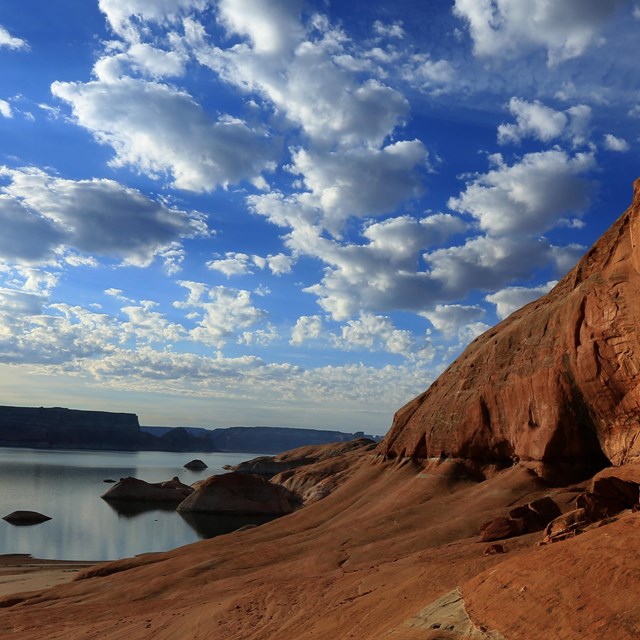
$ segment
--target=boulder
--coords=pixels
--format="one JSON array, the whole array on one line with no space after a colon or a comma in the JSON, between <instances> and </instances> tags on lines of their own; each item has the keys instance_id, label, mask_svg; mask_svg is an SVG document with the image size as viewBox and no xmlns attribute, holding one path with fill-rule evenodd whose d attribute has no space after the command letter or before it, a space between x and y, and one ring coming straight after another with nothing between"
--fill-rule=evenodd
<instances>
[{"instance_id":1,"label":"boulder","mask_svg":"<svg viewBox=\"0 0 640 640\"><path fill-rule=\"evenodd\" d=\"M203 461L199 459L194 459L184 465L184 468L191 470L203 470L208 468L208 465Z\"/></svg>"},{"instance_id":2,"label":"boulder","mask_svg":"<svg viewBox=\"0 0 640 640\"><path fill-rule=\"evenodd\" d=\"M50 517L35 511L23 510L17 510L3 517L4 520L15 525L32 525L41 523L52 519Z\"/></svg>"},{"instance_id":3,"label":"boulder","mask_svg":"<svg viewBox=\"0 0 640 640\"><path fill-rule=\"evenodd\" d=\"M606 466L640 461L640 331L640 246L640 180L636 181L633 204L549 293L519 310L475 340L427 390L396 412L392 428L379 447L379 452L390 458L408 456L422 458L443 456L509 463L519 460L542 475L563 482L573 476L587 477Z\"/></svg>"},{"instance_id":4,"label":"boulder","mask_svg":"<svg viewBox=\"0 0 640 640\"><path fill-rule=\"evenodd\" d=\"M481 526L481 541L488 542L513 537L542 530L552 521L561 515L561 510L551 497L547 496L523 505L518 506L511 510L508 517L499 517Z\"/></svg>"},{"instance_id":5,"label":"boulder","mask_svg":"<svg viewBox=\"0 0 640 640\"><path fill-rule=\"evenodd\" d=\"M172 480L155 483L149 483L143 480L132 477L122 478L122 479L101 496L105 501L139 501L162 502L173 502L178 504L193 492L193 488L188 485L184 484L175 476Z\"/></svg>"},{"instance_id":6,"label":"boulder","mask_svg":"<svg viewBox=\"0 0 640 640\"><path fill-rule=\"evenodd\" d=\"M213 476L194 484L195 491L178 505L178 510L183 512L190 511L195 512L244 515L282 515L290 513L301 505L301 501L298 496L282 486L273 484L264 478L257 475L235 472Z\"/></svg>"},{"instance_id":7,"label":"boulder","mask_svg":"<svg viewBox=\"0 0 640 640\"><path fill-rule=\"evenodd\" d=\"M545 534L544 543L551 543L566 539L577 535L583 531L591 523L586 512L583 508L577 508L558 517L548 524L545 530Z\"/></svg>"}]
</instances>

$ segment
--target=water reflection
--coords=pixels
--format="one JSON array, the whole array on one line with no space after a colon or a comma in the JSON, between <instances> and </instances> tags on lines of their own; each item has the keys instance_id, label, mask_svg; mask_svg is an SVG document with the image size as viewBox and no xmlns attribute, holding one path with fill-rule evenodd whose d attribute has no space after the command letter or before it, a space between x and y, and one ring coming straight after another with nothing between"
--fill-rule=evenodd
<instances>
[{"instance_id":1,"label":"water reflection","mask_svg":"<svg viewBox=\"0 0 640 640\"><path fill-rule=\"evenodd\" d=\"M104 483L105 478L137 477L150 482L164 481L176 476L187 485L223 471L223 465L241 462L259 454L198 454L210 468L201 472L184 469L183 465L190 459L189 454L160 452L124 452L52 451L0 448L0 517L17 510L30 510L47 514L53 519L33 527L16 527L0 519L0 554L29 554L39 558L77 560L106 560L132 556L147 552L164 551L208 537L232 531L246 524L224 518L200 517L188 521L177 513L174 505L135 505L113 506L99 498L110 486Z\"/></svg>"},{"instance_id":2,"label":"water reflection","mask_svg":"<svg viewBox=\"0 0 640 640\"><path fill-rule=\"evenodd\" d=\"M251 516L208 514L193 512L177 512L191 527L201 538L209 538L233 532L248 526L256 526L273 520L276 516Z\"/></svg>"}]
</instances>

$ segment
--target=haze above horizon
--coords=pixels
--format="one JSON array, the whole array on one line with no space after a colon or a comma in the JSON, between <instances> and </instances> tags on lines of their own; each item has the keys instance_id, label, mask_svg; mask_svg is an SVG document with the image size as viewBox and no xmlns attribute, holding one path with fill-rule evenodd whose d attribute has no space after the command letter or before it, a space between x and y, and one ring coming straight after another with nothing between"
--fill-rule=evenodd
<instances>
[{"instance_id":1,"label":"haze above horizon","mask_svg":"<svg viewBox=\"0 0 640 640\"><path fill-rule=\"evenodd\" d=\"M384 434L400 406L428 387L469 341L519 307L547 292L628 205L639 170L640 78L634 56L640 24L640 2L628 0L564 0L437 0L428 3L371 1L299 0L27 0L0 5L0 391L2 405L52 406L136 413L144 424L175 426L282 425Z\"/></svg>"}]
</instances>

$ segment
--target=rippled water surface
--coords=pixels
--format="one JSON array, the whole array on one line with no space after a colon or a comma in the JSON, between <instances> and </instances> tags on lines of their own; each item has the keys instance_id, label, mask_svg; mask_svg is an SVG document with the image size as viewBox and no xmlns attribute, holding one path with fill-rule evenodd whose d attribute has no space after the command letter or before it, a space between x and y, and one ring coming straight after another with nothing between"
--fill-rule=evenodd
<instances>
[{"instance_id":1,"label":"rippled water surface","mask_svg":"<svg viewBox=\"0 0 640 640\"><path fill-rule=\"evenodd\" d=\"M154 452L52 451L0 448L0 518L16 510L32 510L48 515L52 520L33 526L14 526L0 519L0 554L29 554L37 558L79 560L109 560L155 551L164 551L208 537L231 531L257 519L213 516L184 517L172 507L165 509L142 510L138 504L119 511L99 497L111 486L103 480L132 476L151 482L163 481L178 476L181 481L188 484L223 471L223 465L236 463L260 455L251 453L218 453L202 454ZM205 461L209 468L203 471L189 471L182 466L195 457Z\"/></svg>"}]
</instances>

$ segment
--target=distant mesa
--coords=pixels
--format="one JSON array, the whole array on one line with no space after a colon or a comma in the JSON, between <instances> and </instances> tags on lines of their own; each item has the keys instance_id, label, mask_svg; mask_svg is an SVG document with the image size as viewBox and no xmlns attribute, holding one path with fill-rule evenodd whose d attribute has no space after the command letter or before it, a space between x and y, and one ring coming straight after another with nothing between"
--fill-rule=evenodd
<instances>
[{"instance_id":1,"label":"distant mesa","mask_svg":"<svg viewBox=\"0 0 640 640\"><path fill-rule=\"evenodd\" d=\"M122 479L111 487L106 493L101 496L105 501L141 501L172 503L178 504L193 492L193 488L188 485L184 484L176 477L171 480L155 483L150 483L134 477L128 477Z\"/></svg>"},{"instance_id":2,"label":"distant mesa","mask_svg":"<svg viewBox=\"0 0 640 640\"><path fill-rule=\"evenodd\" d=\"M208 468L208 465L200 459L194 459L184 465L184 468L194 471L204 470Z\"/></svg>"},{"instance_id":3,"label":"distant mesa","mask_svg":"<svg viewBox=\"0 0 640 640\"><path fill-rule=\"evenodd\" d=\"M14 525L23 526L39 524L52 519L50 517L38 512L26 510L17 510L3 517L4 520Z\"/></svg>"}]
</instances>

